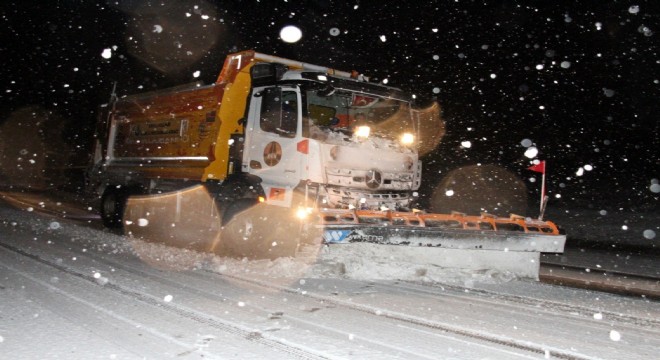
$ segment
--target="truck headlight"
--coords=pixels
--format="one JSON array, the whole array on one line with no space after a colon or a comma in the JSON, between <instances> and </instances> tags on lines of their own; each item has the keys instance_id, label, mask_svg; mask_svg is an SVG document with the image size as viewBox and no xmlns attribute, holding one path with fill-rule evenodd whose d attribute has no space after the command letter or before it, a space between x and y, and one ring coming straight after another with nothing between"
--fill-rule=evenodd
<instances>
[{"instance_id":1,"label":"truck headlight","mask_svg":"<svg viewBox=\"0 0 660 360\"><path fill-rule=\"evenodd\" d=\"M414 138L413 134L409 133L404 133L401 138L401 143L404 145L412 145L414 142Z\"/></svg>"},{"instance_id":2,"label":"truck headlight","mask_svg":"<svg viewBox=\"0 0 660 360\"><path fill-rule=\"evenodd\" d=\"M368 138L370 134L370 127L368 126L358 126L355 131L355 135L358 137Z\"/></svg>"},{"instance_id":3,"label":"truck headlight","mask_svg":"<svg viewBox=\"0 0 660 360\"><path fill-rule=\"evenodd\" d=\"M301 220L303 220L307 218L312 212L312 208L301 207L297 207L299 208L296 211L296 217Z\"/></svg>"}]
</instances>

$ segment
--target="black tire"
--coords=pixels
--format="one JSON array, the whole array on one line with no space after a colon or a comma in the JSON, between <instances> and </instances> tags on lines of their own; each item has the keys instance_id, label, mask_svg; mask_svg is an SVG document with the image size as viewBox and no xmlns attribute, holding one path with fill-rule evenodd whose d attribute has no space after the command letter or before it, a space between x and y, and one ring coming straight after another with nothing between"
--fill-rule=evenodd
<instances>
[{"instance_id":1,"label":"black tire","mask_svg":"<svg viewBox=\"0 0 660 360\"><path fill-rule=\"evenodd\" d=\"M228 224L234 217L243 212L257 205L258 203L256 199L241 199L233 202L229 205L226 208L222 213L221 221L223 226Z\"/></svg>"},{"instance_id":2,"label":"black tire","mask_svg":"<svg viewBox=\"0 0 660 360\"><path fill-rule=\"evenodd\" d=\"M123 218L127 200L128 198L126 192L115 188L108 188L103 194L101 202L101 216L104 226L108 228L118 229L123 227Z\"/></svg>"}]
</instances>

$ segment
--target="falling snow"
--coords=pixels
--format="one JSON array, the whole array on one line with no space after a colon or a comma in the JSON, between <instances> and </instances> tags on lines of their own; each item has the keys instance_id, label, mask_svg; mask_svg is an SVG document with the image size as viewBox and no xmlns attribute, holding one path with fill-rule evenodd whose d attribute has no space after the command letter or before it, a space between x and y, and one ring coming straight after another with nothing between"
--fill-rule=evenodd
<instances>
[{"instance_id":1,"label":"falling snow","mask_svg":"<svg viewBox=\"0 0 660 360\"><path fill-rule=\"evenodd\" d=\"M280 31L280 37L284 42L289 43L295 43L299 41L302 37L302 31L298 27L291 25L290 25L283 27Z\"/></svg>"},{"instance_id":2,"label":"falling snow","mask_svg":"<svg viewBox=\"0 0 660 360\"><path fill-rule=\"evenodd\" d=\"M660 193L660 184L656 183L652 183L649 188L651 192L656 193Z\"/></svg>"},{"instance_id":3,"label":"falling snow","mask_svg":"<svg viewBox=\"0 0 660 360\"><path fill-rule=\"evenodd\" d=\"M657 62L657 12L653 2L561 7L489 4L485 9L474 9L459 2L440 10L415 3L372 7L362 2L349 3L341 13L320 3L303 10L291 0L278 3L276 10L259 10L268 2L258 1L248 11L239 7L216 8L212 2L182 3L180 8L168 3L110 2L101 7L80 2L41 8L44 15L12 6L13 15L4 17L8 36L21 41L8 41L2 94L7 116L0 120L0 135L14 122L25 137L5 136L0 139L0 160L5 171L0 171L0 186L27 185L32 177L54 182L43 188L80 187L91 141L99 101L107 102L115 80L119 97L138 91L151 91L194 78L199 83L214 83L225 54L248 49L346 70L358 69L378 82L413 91L419 105L440 104L443 124L438 146L424 154L423 184L415 196L428 203L430 190L453 170L473 164L490 164L513 171L526 188L519 195L531 204L538 199L541 175L531 176L525 167L548 158L549 220L560 214L558 223L575 239L599 240L623 236L657 249L657 203L660 186L657 177L656 103L653 96L660 81L652 75ZM110 270L97 263L90 265L84 256L60 255L60 267L79 262L83 276L101 285L116 281ZM43 237L59 236L73 227L67 221L49 219L34 225L39 234L25 240L29 243L53 245L63 240ZM215 338L200 330L197 338L172 339L196 350L212 347ZM624 346L633 336L627 332L624 341L618 329L590 333L590 337ZM578 315L607 323L615 321L606 308L597 307ZM276 327L261 326L251 337L292 331L282 324L289 313L274 316L283 322ZM62 214L60 206L42 203L22 208L22 216L36 216L40 209ZM0 327L0 343L9 347L20 332L3 323ZM8 232L25 231L25 221L20 217L1 218ZM76 181L43 179L64 168L75 173ZM31 324L47 320L48 310L27 314ZM342 339L362 344L363 333L344 331ZM454 184L452 191L445 188L438 194L456 199L464 192ZM249 274L256 263L236 261L230 264ZM98 248L110 253L126 245L95 244L86 248ZM135 219L138 227L152 228L155 217ZM174 297L159 290L152 297L170 303ZM231 300L231 306L251 309L252 302ZM100 352L94 356L123 359L123 354ZM41 140L60 138L62 145L49 144L45 149ZM76 152L81 159L60 159L55 156ZM49 277L45 284L59 285L65 277ZM79 208L93 215L97 208L86 205ZM69 240L79 242L85 237L74 233ZM161 256L154 264L164 264L170 258ZM14 294L3 282L0 292ZM270 306L282 301L287 296L276 296ZM287 263L267 262L264 269ZM539 352L553 359L553 349ZM207 355L181 351L179 356ZM482 205L477 198L474 210L478 213ZM141 327L141 336L149 336L147 328ZM530 206L536 217L538 203ZM346 292L357 299L357 291ZM514 331L522 333L522 323Z\"/></svg>"},{"instance_id":4,"label":"falling snow","mask_svg":"<svg viewBox=\"0 0 660 360\"><path fill-rule=\"evenodd\" d=\"M613 341L620 341L621 339L621 335L618 331L614 330L611 330L609 334L609 338Z\"/></svg>"},{"instance_id":5,"label":"falling snow","mask_svg":"<svg viewBox=\"0 0 660 360\"><path fill-rule=\"evenodd\" d=\"M109 48L105 48L107 49L104 49L101 55L104 59L110 59L112 56L112 50Z\"/></svg>"},{"instance_id":6,"label":"falling snow","mask_svg":"<svg viewBox=\"0 0 660 360\"><path fill-rule=\"evenodd\" d=\"M538 154L538 150L536 147L532 146L529 146L524 153L524 155L528 158L532 159L536 157Z\"/></svg>"}]
</instances>

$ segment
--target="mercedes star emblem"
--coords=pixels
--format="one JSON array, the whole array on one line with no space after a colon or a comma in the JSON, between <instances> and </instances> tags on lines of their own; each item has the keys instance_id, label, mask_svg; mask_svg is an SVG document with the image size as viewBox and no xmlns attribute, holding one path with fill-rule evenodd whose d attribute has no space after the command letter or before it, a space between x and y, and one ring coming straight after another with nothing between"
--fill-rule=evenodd
<instances>
[{"instance_id":1,"label":"mercedes star emblem","mask_svg":"<svg viewBox=\"0 0 660 360\"><path fill-rule=\"evenodd\" d=\"M372 189L378 188L381 184L382 180L382 176L380 172L380 171L373 169L374 170L369 170L366 175L366 186Z\"/></svg>"}]
</instances>

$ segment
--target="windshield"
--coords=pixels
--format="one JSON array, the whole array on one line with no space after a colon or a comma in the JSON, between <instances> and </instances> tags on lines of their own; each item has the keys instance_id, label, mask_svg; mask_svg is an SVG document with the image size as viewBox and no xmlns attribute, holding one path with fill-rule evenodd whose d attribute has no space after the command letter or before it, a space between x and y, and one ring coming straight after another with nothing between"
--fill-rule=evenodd
<instances>
[{"instance_id":1,"label":"windshield","mask_svg":"<svg viewBox=\"0 0 660 360\"><path fill-rule=\"evenodd\" d=\"M315 89L306 91L307 117L310 127L311 137L315 137L315 130L340 132L348 135L352 134L357 127L364 126L370 126L371 134L375 136L398 140L404 133L415 133L409 103L401 100L372 96L344 90L337 90L326 96L322 92Z\"/></svg>"}]
</instances>

